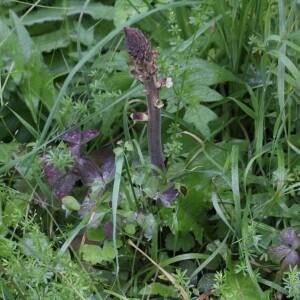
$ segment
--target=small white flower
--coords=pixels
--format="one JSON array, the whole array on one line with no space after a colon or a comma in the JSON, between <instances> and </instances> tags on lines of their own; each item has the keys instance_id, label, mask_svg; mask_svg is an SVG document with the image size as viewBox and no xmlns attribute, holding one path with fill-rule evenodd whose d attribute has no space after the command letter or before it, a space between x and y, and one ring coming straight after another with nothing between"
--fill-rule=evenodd
<instances>
[{"instance_id":1,"label":"small white flower","mask_svg":"<svg viewBox=\"0 0 300 300\"><path fill-rule=\"evenodd\" d=\"M173 85L173 81L171 77L167 77L166 79L166 83L165 84L166 88L171 88Z\"/></svg>"}]
</instances>

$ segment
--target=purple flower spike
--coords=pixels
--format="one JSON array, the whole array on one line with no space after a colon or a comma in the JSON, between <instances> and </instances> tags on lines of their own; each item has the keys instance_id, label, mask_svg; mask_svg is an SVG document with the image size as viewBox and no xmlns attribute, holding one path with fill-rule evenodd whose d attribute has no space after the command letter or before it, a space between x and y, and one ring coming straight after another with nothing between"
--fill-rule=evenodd
<instances>
[{"instance_id":1,"label":"purple flower spike","mask_svg":"<svg viewBox=\"0 0 300 300\"><path fill-rule=\"evenodd\" d=\"M170 207L171 203L176 199L179 193L178 193L177 189L173 186L172 186L169 188L161 194L159 198L162 203L165 207Z\"/></svg>"},{"instance_id":2,"label":"purple flower spike","mask_svg":"<svg viewBox=\"0 0 300 300\"><path fill-rule=\"evenodd\" d=\"M292 246L293 249L297 249L300 245L300 240L296 232L293 228L287 228L283 230L282 229L280 236L281 239L284 244Z\"/></svg>"}]
</instances>

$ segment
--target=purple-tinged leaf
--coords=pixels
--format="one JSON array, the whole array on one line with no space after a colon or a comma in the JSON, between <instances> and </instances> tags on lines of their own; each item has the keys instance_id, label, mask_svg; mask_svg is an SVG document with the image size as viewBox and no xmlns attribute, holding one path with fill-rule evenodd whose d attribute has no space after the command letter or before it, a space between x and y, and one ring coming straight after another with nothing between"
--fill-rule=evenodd
<instances>
[{"instance_id":1,"label":"purple-tinged leaf","mask_svg":"<svg viewBox=\"0 0 300 300\"><path fill-rule=\"evenodd\" d=\"M283 270L289 269L289 267L299 266L300 263L300 259L298 254L295 250L291 249L289 253L283 260L281 266Z\"/></svg>"},{"instance_id":2,"label":"purple-tinged leaf","mask_svg":"<svg viewBox=\"0 0 300 300\"><path fill-rule=\"evenodd\" d=\"M100 150L96 150L92 152L89 156L90 159L99 165L100 172L105 183L109 182L113 179L115 172L115 157L113 152L111 148L107 147Z\"/></svg>"},{"instance_id":3,"label":"purple-tinged leaf","mask_svg":"<svg viewBox=\"0 0 300 300\"><path fill-rule=\"evenodd\" d=\"M64 135L63 134L62 140L66 141L72 144L80 144L81 138L81 132L79 128L77 128L69 132Z\"/></svg>"},{"instance_id":4,"label":"purple-tinged leaf","mask_svg":"<svg viewBox=\"0 0 300 300\"><path fill-rule=\"evenodd\" d=\"M54 191L56 198L61 199L65 196L69 195L73 189L75 184L78 179L78 177L72 173L69 173L61 179L59 183L55 186Z\"/></svg>"},{"instance_id":5,"label":"purple-tinged leaf","mask_svg":"<svg viewBox=\"0 0 300 300\"><path fill-rule=\"evenodd\" d=\"M85 185L91 186L96 179L101 179L102 181L102 178L99 167L94 162L87 158L77 158L75 162L75 168L78 174L82 181Z\"/></svg>"},{"instance_id":6,"label":"purple-tinged leaf","mask_svg":"<svg viewBox=\"0 0 300 300\"><path fill-rule=\"evenodd\" d=\"M113 225L111 221L108 222L103 225L103 229L104 233L106 239L112 240L113 236Z\"/></svg>"},{"instance_id":7,"label":"purple-tinged leaf","mask_svg":"<svg viewBox=\"0 0 300 300\"><path fill-rule=\"evenodd\" d=\"M98 136L99 134L99 132L98 131L93 129L88 129L90 130L86 130L81 133L81 144L85 144L87 143Z\"/></svg>"},{"instance_id":8,"label":"purple-tinged leaf","mask_svg":"<svg viewBox=\"0 0 300 300\"><path fill-rule=\"evenodd\" d=\"M114 178L115 170L115 160L113 156L109 157L107 157L107 158L102 165L100 169L103 178L105 182L109 182L110 181Z\"/></svg>"},{"instance_id":9,"label":"purple-tinged leaf","mask_svg":"<svg viewBox=\"0 0 300 300\"><path fill-rule=\"evenodd\" d=\"M82 145L87 143L91 140L95 138L99 133L97 130L91 129L83 131L79 131L81 130L77 128L65 134L62 138L63 140L68 142L72 144Z\"/></svg>"},{"instance_id":10,"label":"purple-tinged leaf","mask_svg":"<svg viewBox=\"0 0 300 300\"><path fill-rule=\"evenodd\" d=\"M292 228L287 228L283 230L282 230L280 234L280 238L284 244L292 246L293 249L297 249L300 245L300 240L298 236L296 231Z\"/></svg>"},{"instance_id":11,"label":"purple-tinged leaf","mask_svg":"<svg viewBox=\"0 0 300 300\"><path fill-rule=\"evenodd\" d=\"M177 188L176 190L174 186L171 186L165 191L161 194L159 198L162 203L165 207L170 207L172 202L176 199L179 193L178 194Z\"/></svg>"},{"instance_id":12,"label":"purple-tinged leaf","mask_svg":"<svg viewBox=\"0 0 300 300\"><path fill-rule=\"evenodd\" d=\"M45 156L41 159L43 163L43 171L48 184L52 187L64 176L64 173L60 171L56 168L50 163L48 162L46 157Z\"/></svg>"},{"instance_id":13,"label":"purple-tinged leaf","mask_svg":"<svg viewBox=\"0 0 300 300\"><path fill-rule=\"evenodd\" d=\"M69 147L69 150L72 155L75 159L75 160L79 158L80 156L81 149L81 145L79 144L71 144L73 145Z\"/></svg>"},{"instance_id":14,"label":"purple-tinged leaf","mask_svg":"<svg viewBox=\"0 0 300 300\"><path fill-rule=\"evenodd\" d=\"M281 245L279 246L270 248L269 252L272 259L273 260L279 263L286 257L287 257L292 250L291 248L286 245Z\"/></svg>"},{"instance_id":15,"label":"purple-tinged leaf","mask_svg":"<svg viewBox=\"0 0 300 300\"><path fill-rule=\"evenodd\" d=\"M96 203L94 200L90 199L90 197L85 197L84 201L82 202L81 207L79 213L80 218L84 218L85 215L89 212L95 207Z\"/></svg>"}]
</instances>

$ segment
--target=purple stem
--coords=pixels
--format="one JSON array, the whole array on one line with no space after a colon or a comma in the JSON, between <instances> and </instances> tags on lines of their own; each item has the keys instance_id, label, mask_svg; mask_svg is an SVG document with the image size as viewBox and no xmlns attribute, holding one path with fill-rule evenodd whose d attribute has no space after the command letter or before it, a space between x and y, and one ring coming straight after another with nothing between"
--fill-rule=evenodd
<instances>
[{"instance_id":1,"label":"purple stem","mask_svg":"<svg viewBox=\"0 0 300 300\"><path fill-rule=\"evenodd\" d=\"M148 79L144 80L144 86L147 94L148 110L148 145L150 158L152 164L156 166L162 170L165 170L165 167L163 155L161 137L161 120L160 109L155 106L155 104L159 98L159 89L155 86L155 77L151 77Z\"/></svg>"}]
</instances>

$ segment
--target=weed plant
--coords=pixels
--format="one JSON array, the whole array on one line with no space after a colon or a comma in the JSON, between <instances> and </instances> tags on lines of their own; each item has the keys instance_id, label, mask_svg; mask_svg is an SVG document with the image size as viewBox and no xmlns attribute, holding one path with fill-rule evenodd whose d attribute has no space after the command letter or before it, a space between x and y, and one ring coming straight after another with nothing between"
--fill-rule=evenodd
<instances>
[{"instance_id":1,"label":"weed plant","mask_svg":"<svg viewBox=\"0 0 300 300\"><path fill-rule=\"evenodd\" d=\"M300 218L300 136L298 130L300 75L299 19L300 5L299 0L154 0L88 0L82 1L46 0L26 1L0 0L0 299L154 299L229 300L300 299ZM151 81L148 73L141 78L141 68L148 68L149 57L155 61L155 69L149 72L170 88L159 87L159 99L152 99L159 110L161 129L151 133L161 145L148 143L147 132L152 121L146 82ZM136 54L124 39L124 29L133 30L138 46L145 52ZM144 60L132 63L140 54Z\"/></svg>"}]
</instances>

